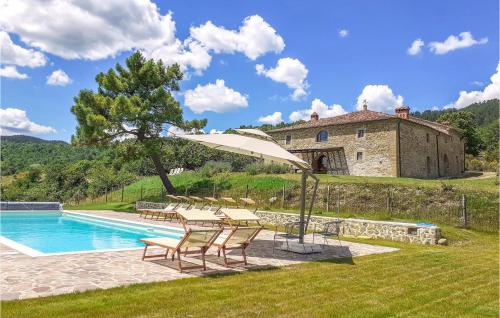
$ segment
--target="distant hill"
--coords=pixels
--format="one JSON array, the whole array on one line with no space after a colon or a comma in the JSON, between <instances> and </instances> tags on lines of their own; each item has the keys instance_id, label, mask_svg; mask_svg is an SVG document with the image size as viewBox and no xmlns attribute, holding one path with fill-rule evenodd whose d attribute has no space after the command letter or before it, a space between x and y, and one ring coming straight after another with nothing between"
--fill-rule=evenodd
<instances>
[{"instance_id":1,"label":"distant hill","mask_svg":"<svg viewBox=\"0 0 500 318\"><path fill-rule=\"evenodd\" d=\"M0 137L2 142L24 143L36 143L41 144L39 143L59 144L69 144L64 141L58 140L47 140L35 137L24 135L13 135L11 136L2 136Z\"/></svg>"},{"instance_id":2,"label":"distant hill","mask_svg":"<svg viewBox=\"0 0 500 318\"><path fill-rule=\"evenodd\" d=\"M484 127L493 122L499 119L499 99L493 99L486 101L472 104L466 107L459 110L455 109L441 110L428 110L421 112L418 111L411 114L414 116L428 120L435 121L445 112L468 111L474 114L479 127Z\"/></svg>"},{"instance_id":3,"label":"distant hill","mask_svg":"<svg viewBox=\"0 0 500 318\"><path fill-rule=\"evenodd\" d=\"M4 176L18 173L26 169L33 164L47 165L48 164L60 164L64 165L81 160L93 160L100 156L105 151L93 148L89 148L75 147L63 141L55 140L46 140L35 137L20 135L14 136L1 136L1 152L0 156L1 162L1 174Z\"/></svg>"}]
</instances>

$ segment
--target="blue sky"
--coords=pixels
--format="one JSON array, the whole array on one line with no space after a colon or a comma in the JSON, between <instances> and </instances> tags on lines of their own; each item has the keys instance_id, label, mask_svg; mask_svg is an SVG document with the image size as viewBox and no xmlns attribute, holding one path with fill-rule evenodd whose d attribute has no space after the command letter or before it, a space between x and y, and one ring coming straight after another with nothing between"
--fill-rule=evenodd
<instances>
[{"instance_id":1,"label":"blue sky","mask_svg":"<svg viewBox=\"0 0 500 318\"><path fill-rule=\"evenodd\" d=\"M104 8L90 1L81 1L79 7L69 4L62 6L51 1L41 4L28 0L22 5L12 1L0 15L0 27L2 31L1 124L3 134L23 133L50 139L69 140L75 129L76 121L70 111L74 96L83 88L95 89L94 75L123 61L135 49L142 49L148 56L181 62L187 75L181 84L181 93L177 95L187 119L208 118L207 132L247 124L272 123L307 118L314 109L321 117L337 115L355 110L365 98L370 109L391 113L396 105L404 103L414 110L449 107L463 107L473 102L500 96L498 73L499 53L498 1L250 1L159 1L156 8L146 0L109 1ZM407 51L415 40L415 44L411 54ZM30 28L30 22L42 28ZM32 9L43 6L48 10Z\"/></svg>"}]
</instances>

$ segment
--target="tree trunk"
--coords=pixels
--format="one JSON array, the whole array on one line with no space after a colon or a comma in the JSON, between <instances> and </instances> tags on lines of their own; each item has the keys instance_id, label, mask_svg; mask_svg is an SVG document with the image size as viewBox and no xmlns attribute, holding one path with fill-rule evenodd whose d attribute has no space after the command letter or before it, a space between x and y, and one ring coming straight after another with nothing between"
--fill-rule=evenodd
<instances>
[{"instance_id":1,"label":"tree trunk","mask_svg":"<svg viewBox=\"0 0 500 318\"><path fill-rule=\"evenodd\" d=\"M149 156L152 160L158 173L163 184L166 190L169 194L175 194L176 191L174 187L168 178L167 174L161 162L160 156L156 154L154 154Z\"/></svg>"}]
</instances>

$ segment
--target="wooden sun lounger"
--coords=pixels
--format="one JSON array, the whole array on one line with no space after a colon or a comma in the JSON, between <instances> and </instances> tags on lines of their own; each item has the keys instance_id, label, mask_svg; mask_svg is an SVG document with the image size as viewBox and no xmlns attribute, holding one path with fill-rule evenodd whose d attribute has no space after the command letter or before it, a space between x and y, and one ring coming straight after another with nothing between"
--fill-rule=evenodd
<instances>
[{"instance_id":1,"label":"wooden sun lounger","mask_svg":"<svg viewBox=\"0 0 500 318\"><path fill-rule=\"evenodd\" d=\"M155 216L157 216L157 220L161 214L162 214L166 215L165 218L166 219L166 216L171 214L175 214L174 210L176 209L179 204L180 203L170 203L166 207L162 209L148 208L143 209L139 209L136 211L140 212L139 217L142 217L144 214L144 218L147 218L148 215L151 215L151 220Z\"/></svg>"},{"instance_id":2,"label":"wooden sun lounger","mask_svg":"<svg viewBox=\"0 0 500 318\"><path fill-rule=\"evenodd\" d=\"M213 197L204 197L203 199L207 201L207 202L214 203L218 203L219 201L219 200Z\"/></svg>"},{"instance_id":3,"label":"wooden sun lounger","mask_svg":"<svg viewBox=\"0 0 500 318\"><path fill-rule=\"evenodd\" d=\"M246 222L244 223L248 224L248 222L255 222L260 225L260 217L259 217L252 212L247 209L243 209L241 208L237 209L233 208L224 208L226 209L221 209L222 213L226 216L226 219L231 226L234 223L240 224L242 222Z\"/></svg>"},{"instance_id":4,"label":"wooden sun lounger","mask_svg":"<svg viewBox=\"0 0 500 318\"><path fill-rule=\"evenodd\" d=\"M214 224L220 224L222 220L222 217L215 214L214 212L205 210L195 209L191 209L189 210L185 210L177 211L177 215L185 230L187 231L188 227L188 222L197 222L206 223L206 222Z\"/></svg>"},{"instance_id":5,"label":"wooden sun lounger","mask_svg":"<svg viewBox=\"0 0 500 318\"><path fill-rule=\"evenodd\" d=\"M256 203L253 199L249 198L240 198L239 200L245 203L245 205L256 205Z\"/></svg>"},{"instance_id":6,"label":"wooden sun lounger","mask_svg":"<svg viewBox=\"0 0 500 318\"><path fill-rule=\"evenodd\" d=\"M226 208L229 205L237 206L237 201L230 197L221 197L220 199L225 202L226 202Z\"/></svg>"},{"instance_id":7,"label":"wooden sun lounger","mask_svg":"<svg viewBox=\"0 0 500 318\"><path fill-rule=\"evenodd\" d=\"M209 229L207 230L188 230L182 238L178 239L170 238L166 237L142 239L139 240L145 244L142 260L147 258L162 257L167 259L169 252L172 251L172 262L174 259L176 253L178 258L179 272L188 269L202 268L206 270L205 256L206 252L223 230L219 229ZM203 265L186 266L182 267L181 254L185 255L190 254L201 254ZM166 253L162 254L146 255L148 246L158 246L166 249ZM196 250L188 250L193 248Z\"/></svg>"},{"instance_id":8,"label":"wooden sun lounger","mask_svg":"<svg viewBox=\"0 0 500 318\"><path fill-rule=\"evenodd\" d=\"M222 250L224 259L224 263L227 268L229 265L243 263L246 265L248 265L245 251L257 235L261 230L262 226L257 227L238 227L231 229L231 232L226 236L220 236L214 241L213 246L217 248L217 252L219 257ZM235 260L229 261L226 255L226 250L233 250L236 249L241 249L243 260L239 261Z\"/></svg>"}]
</instances>

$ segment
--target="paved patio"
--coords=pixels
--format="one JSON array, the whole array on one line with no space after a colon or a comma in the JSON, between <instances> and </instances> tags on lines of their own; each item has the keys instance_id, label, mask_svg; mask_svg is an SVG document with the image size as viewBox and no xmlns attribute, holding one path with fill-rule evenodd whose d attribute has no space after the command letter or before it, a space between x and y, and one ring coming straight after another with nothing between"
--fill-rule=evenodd
<instances>
[{"instance_id":1,"label":"paved patio","mask_svg":"<svg viewBox=\"0 0 500 318\"><path fill-rule=\"evenodd\" d=\"M341 246L337 240L330 240L329 244L322 253L304 255L286 252L277 249L272 253L273 237L274 232L265 230L260 232L256 239L247 251L249 265L245 267L241 266L229 268L223 267L223 258L218 258L212 250L207 256L207 271L196 270L181 274L177 270L177 262L169 260L154 260L141 261L142 250L103 252L35 257L30 257L5 246L0 245L0 268L1 272L0 289L0 300L22 299L61 294L94 289L102 289L138 283L165 281L188 277L208 275L223 272L238 272L256 268L286 266L302 262L346 258L348 262L356 263L352 257L398 251L394 248L348 242L342 241ZM86 213L121 219L180 227L178 223L147 220L139 218L137 214L106 211L84 211ZM195 255L184 258L186 262L191 263L201 264L201 260ZM239 252L235 251L229 254L233 259L240 259ZM307 236L306 241L311 241L311 237Z\"/></svg>"}]
</instances>

